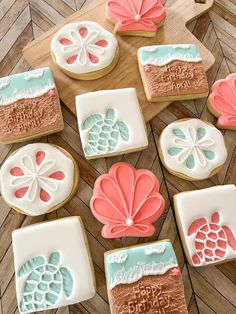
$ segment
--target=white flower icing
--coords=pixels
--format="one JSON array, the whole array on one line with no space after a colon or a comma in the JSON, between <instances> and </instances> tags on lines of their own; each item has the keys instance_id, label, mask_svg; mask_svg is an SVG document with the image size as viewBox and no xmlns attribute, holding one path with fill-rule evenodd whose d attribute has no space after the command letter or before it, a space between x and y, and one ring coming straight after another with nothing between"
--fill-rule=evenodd
<instances>
[{"instance_id":1,"label":"white flower icing","mask_svg":"<svg viewBox=\"0 0 236 314\"><path fill-rule=\"evenodd\" d=\"M9 77L5 77L7 78L3 78L0 82L0 90L3 90L4 89L10 85L11 78Z\"/></svg>"},{"instance_id":2,"label":"white flower icing","mask_svg":"<svg viewBox=\"0 0 236 314\"><path fill-rule=\"evenodd\" d=\"M109 263L112 264L116 263L121 264L125 261L126 261L128 257L128 253L124 251L119 252L115 253L110 256L109 257Z\"/></svg>"},{"instance_id":3,"label":"white flower icing","mask_svg":"<svg viewBox=\"0 0 236 314\"><path fill-rule=\"evenodd\" d=\"M33 79L41 78L43 76L44 72L44 70L42 69L37 70L28 72L26 72L24 74L24 79L27 81Z\"/></svg>"},{"instance_id":4,"label":"white flower icing","mask_svg":"<svg viewBox=\"0 0 236 314\"><path fill-rule=\"evenodd\" d=\"M145 253L146 255L159 254L163 253L166 249L166 247L164 244L163 246L155 247L157 246L152 246L148 247L145 249Z\"/></svg>"}]
</instances>

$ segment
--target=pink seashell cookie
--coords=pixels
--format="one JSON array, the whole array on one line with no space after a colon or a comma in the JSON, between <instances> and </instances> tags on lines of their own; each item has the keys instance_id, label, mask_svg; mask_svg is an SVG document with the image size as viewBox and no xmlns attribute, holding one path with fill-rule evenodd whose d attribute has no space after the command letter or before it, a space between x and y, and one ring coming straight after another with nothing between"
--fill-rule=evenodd
<instances>
[{"instance_id":1,"label":"pink seashell cookie","mask_svg":"<svg viewBox=\"0 0 236 314\"><path fill-rule=\"evenodd\" d=\"M229 75L226 79L219 80L214 83L212 87L212 92L209 97L208 102L208 108L212 114L218 118L217 125L219 128L236 130L236 73L234 73Z\"/></svg>"},{"instance_id":2,"label":"pink seashell cookie","mask_svg":"<svg viewBox=\"0 0 236 314\"><path fill-rule=\"evenodd\" d=\"M115 238L127 236L140 237L145 237L153 235L156 230L152 223L156 221L163 213L165 205L164 199L159 192L159 182L154 174L150 171L143 169L136 170L131 164L120 162L122 163L117 163L111 167L108 174L101 175L96 181L93 194L90 205L93 215L101 222L105 225L102 230L103 237L108 238Z\"/></svg>"}]
</instances>

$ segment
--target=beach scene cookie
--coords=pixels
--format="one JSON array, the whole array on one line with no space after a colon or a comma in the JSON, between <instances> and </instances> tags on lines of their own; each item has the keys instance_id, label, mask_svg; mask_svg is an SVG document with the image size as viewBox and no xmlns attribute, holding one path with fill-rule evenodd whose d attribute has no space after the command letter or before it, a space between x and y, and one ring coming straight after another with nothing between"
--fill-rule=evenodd
<instances>
[{"instance_id":1,"label":"beach scene cookie","mask_svg":"<svg viewBox=\"0 0 236 314\"><path fill-rule=\"evenodd\" d=\"M128 88L124 89L104 90L80 95L76 97L76 110L80 136L83 149L86 159L91 159L119 155L145 149L148 145L148 141L146 127L136 92L135 88ZM126 113L128 109L129 114Z\"/></svg>"},{"instance_id":2,"label":"beach scene cookie","mask_svg":"<svg viewBox=\"0 0 236 314\"><path fill-rule=\"evenodd\" d=\"M111 311L112 314L129 313L139 314L140 313L150 314L159 313L179 313L188 314L187 310L181 273L173 248L169 240L164 240L151 243L128 247L111 251L105 253L105 267L109 300Z\"/></svg>"},{"instance_id":3,"label":"beach scene cookie","mask_svg":"<svg viewBox=\"0 0 236 314\"><path fill-rule=\"evenodd\" d=\"M158 29L164 22L166 16L166 12L162 0L111 0L107 2L106 9L106 15L109 20L115 25L115 33L120 35L131 36L154 37Z\"/></svg>"},{"instance_id":4,"label":"beach scene cookie","mask_svg":"<svg viewBox=\"0 0 236 314\"><path fill-rule=\"evenodd\" d=\"M64 128L63 118L62 116L59 97L52 73L49 68L42 68L1 78L0 79L0 143L7 144L29 140L60 131Z\"/></svg>"},{"instance_id":5,"label":"beach scene cookie","mask_svg":"<svg viewBox=\"0 0 236 314\"><path fill-rule=\"evenodd\" d=\"M54 62L65 74L73 78L83 80L91 80L100 78L111 72L118 62L119 54L118 42L113 35L98 24L91 21L83 21L83 22L67 24L59 30L53 38L51 44L51 51Z\"/></svg>"},{"instance_id":6,"label":"beach scene cookie","mask_svg":"<svg viewBox=\"0 0 236 314\"><path fill-rule=\"evenodd\" d=\"M53 309L73 304L87 300L93 297L96 292L93 266L84 227L80 217L72 217L41 223L15 230L12 234L12 239L14 258L16 291L18 307L21 314L31 313Z\"/></svg>"},{"instance_id":7,"label":"beach scene cookie","mask_svg":"<svg viewBox=\"0 0 236 314\"><path fill-rule=\"evenodd\" d=\"M207 97L209 91L207 78L204 70L201 56L196 46L191 44L179 44L177 45L162 45L141 47L138 51L138 58L139 68L143 84L147 99L152 102L157 102L181 100L193 99Z\"/></svg>"},{"instance_id":8,"label":"beach scene cookie","mask_svg":"<svg viewBox=\"0 0 236 314\"><path fill-rule=\"evenodd\" d=\"M211 93L209 96L207 105L209 110L214 116L218 118L217 123L217 127L224 129L229 129L236 130L236 73L231 73L227 78L216 81L213 85L211 89Z\"/></svg>"},{"instance_id":9,"label":"beach scene cookie","mask_svg":"<svg viewBox=\"0 0 236 314\"><path fill-rule=\"evenodd\" d=\"M198 267L200 266L223 263L236 258L236 220L235 216L236 206L236 186L231 184L229 185L215 186L210 188L197 190L195 191L183 192L174 196L174 204L176 217L182 241L186 256L190 265Z\"/></svg>"},{"instance_id":10,"label":"beach scene cookie","mask_svg":"<svg viewBox=\"0 0 236 314\"><path fill-rule=\"evenodd\" d=\"M17 211L26 215L33 216L38 216L57 209L69 200L77 191L79 178L79 171L76 162L70 154L61 147L54 145L42 143L37 143L33 144L29 144L17 150L10 155L3 164L0 171L1 195L6 202Z\"/></svg>"},{"instance_id":11,"label":"beach scene cookie","mask_svg":"<svg viewBox=\"0 0 236 314\"><path fill-rule=\"evenodd\" d=\"M113 165L110 169L108 174L103 174L96 180L92 197L90 203L90 207L93 214L98 220L104 224L101 235L105 238L116 238L128 236L137 237L144 237L151 236L157 231L153 223L158 220L164 211L165 203L163 196L159 193L160 185L158 180L154 174L150 171L145 169L136 169L128 163L121 162Z\"/></svg>"},{"instance_id":12,"label":"beach scene cookie","mask_svg":"<svg viewBox=\"0 0 236 314\"><path fill-rule=\"evenodd\" d=\"M220 131L214 126L207 122L205 122L199 119L185 119L181 120L178 120L168 125L161 133L158 144L158 149L162 163L169 172L183 179L190 180L204 180L216 174L221 169L227 158L227 150L225 145L224 138Z\"/></svg>"}]
</instances>

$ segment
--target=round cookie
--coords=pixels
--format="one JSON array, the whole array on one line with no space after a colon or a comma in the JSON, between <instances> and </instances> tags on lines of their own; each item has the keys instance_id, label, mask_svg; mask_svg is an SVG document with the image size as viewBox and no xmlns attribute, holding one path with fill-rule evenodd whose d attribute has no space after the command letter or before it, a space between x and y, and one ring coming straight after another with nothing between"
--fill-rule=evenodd
<instances>
[{"instance_id":1,"label":"round cookie","mask_svg":"<svg viewBox=\"0 0 236 314\"><path fill-rule=\"evenodd\" d=\"M76 162L70 154L62 148L56 145L41 143L37 143L24 146L13 153L3 164L0 173L1 193L4 200L17 211L26 215L36 216L56 210L68 201L75 193L78 187L79 177L79 170Z\"/></svg>"},{"instance_id":2,"label":"round cookie","mask_svg":"<svg viewBox=\"0 0 236 314\"><path fill-rule=\"evenodd\" d=\"M83 21L83 22L67 24L59 30L53 38L51 44L51 51L54 62L65 74L75 79L88 80L96 79L104 76L114 69L118 61L119 53L118 43L114 35L109 32L96 23L89 21Z\"/></svg>"},{"instance_id":3,"label":"round cookie","mask_svg":"<svg viewBox=\"0 0 236 314\"><path fill-rule=\"evenodd\" d=\"M178 120L170 124L162 131L158 144L158 149L162 163L167 169L171 173L183 179L190 180L201 180L206 179L216 174L221 169L227 158L227 152L223 136L219 130L212 125L199 119L184 119L182 120Z\"/></svg>"},{"instance_id":4,"label":"round cookie","mask_svg":"<svg viewBox=\"0 0 236 314\"><path fill-rule=\"evenodd\" d=\"M162 25L166 16L166 12L162 0L111 0L107 2L106 9L106 15L109 20L115 25L115 33L126 36L132 36L155 37L158 27Z\"/></svg>"},{"instance_id":5,"label":"round cookie","mask_svg":"<svg viewBox=\"0 0 236 314\"><path fill-rule=\"evenodd\" d=\"M218 118L217 127L224 129L229 129L236 130L236 73L232 73L225 79L219 80L214 83L212 87L212 92L209 96L207 105L209 110L212 114Z\"/></svg>"}]
</instances>

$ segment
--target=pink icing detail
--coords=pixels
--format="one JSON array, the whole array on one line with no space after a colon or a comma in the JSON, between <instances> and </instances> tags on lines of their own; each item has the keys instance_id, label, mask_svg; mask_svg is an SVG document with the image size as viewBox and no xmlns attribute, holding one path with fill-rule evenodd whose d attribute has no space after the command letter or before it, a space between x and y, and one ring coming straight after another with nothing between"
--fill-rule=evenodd
<instances>
[{"instance_id":1,"label":"pink icing detail","mask_svg":"<svg viewBox=\"0 0 236 314\"><path fill-rule=\"evenodd\" d=\"M54 97L56 94L55 90L50 90L49 92L48 90L48 94L50 97Z\"/></svg>"},{"instance_id":2,"label":"pink icing detail","mask_svg":"<svg viewBox=\"0 0 236 314\"><path fill-rule=\"evenodd\" d=\"M234 73L229 75L226 79L219 80L213 84L212 88L212 92L209 97L210 104L214 111L216 111L219 116L218 121L219 125L223 127L232 127L236 126L236 73Z\"/></svg>"},{"instance_id":3,"label":"pink icing detail","mask_svg":"<svg viewBox=\"0 0 236 314\"><path fill-rule=\"evenodd\" d=\"M149 65L145 65L144 67L144 71L147 72L151 72L152 67Z\"/></svg>"},{"instance_id":4,"label":"pink icing detail","mask_svg":"<svg viewBox=\"0 0 236 314\"><path fill-rule=\"evenodd\" d=\"M48 177L51 178L58 180L62 180L66 177L65 176L64 172L60 171L56 171L58 172L55 172Z\"/></svg>"},{"instance_id":5,"label":"pink icing detail","mask_svg":"<svg viewBox=\"0 0 236 314\"><path fill-rule=\"evenodd\" d=\"M45 158L45 152L41 151L40 151L36 153L36 164L39 165L40 165Z\"/></svg>"},{"instance_id":6,"label":"pink icing detail","mask_svg":"<svg viewBox=\"0 0 236 314\"><path fill-rule=\"evenodd\" d=\"M107 47L108 46L108 42L105 40L100 40L96 42L95 45L102 47Z\"/></svg>"},{"instance_id":7,"label":"pink icing detail","mask_svg":"<svg viewBox=\"0 0 236 314\"><path fill-rule=\"evenodd\" d=\"M85 38L86 37L88 33L88 29L85 27L81 27L83 28L80 28L79 32L82 38Z\"/></svg>"},{"instance_id":8,"label":"pink icing detail","mask_svg":"<svg viewBox=\"0 0 236 314\"><path fill-rule=\"evenodd\" d=\"M44 189L40 189L40 198L43 202L47 202L51 199L51 195L50 197L49 193L47 193Z\"/></svg>"},{"instance_id":9,"label":"pink icing detail","mask_svg":"<svg viewBox=\"0 0 236 314\"><path fill-rule=\"evenodd\" d=\"M159 182L154 174L148 170L142 169L137 170L129 164L120 162L122 163L117 163L111 167L108 174L101 175L96 181L92 198L90 202L90 206L93 214L97 219L105 225L103 228L102 233L103 237L108 238L114 238L128 236L140 236L144 237L153 235L155 228L152 224L155 221L160 217L163 212L165 204L164 197L158 192L159 188Z\"/></svg>"},{"instance_id":10,"label":"pink icing detail","mask_svg":"<svg viewBox=\"0 0 236 314\"><path fill-rule=\"evenodd\" d=\"M111 0L107 2L106 10L109 17L116 21L115 29L120 32L125 31L139 31L156 32L158 26L157 25L165 18L166 14L165 8L163 6L162 0Z\"/></svg>"},{"instance_id":11,"label":"pink icing detail","mask_svg":"<svg viewBox=\"0 0 236 314\"><path fill-rule=\"evenodd\" d=\"M193 253L192 260L195 265L201 265L218 261L224 259L226 255L227 251L227 246L229 246L234 250L236 250L236 240L234 235L231 229L227 226L220 226L220 216L218 212L214 212L211 216L211 221L209 224L205 218L200 218L194 221L190 226L188 230L188 236L195 234L195 245L196 253ZM206 241L203 240L202 234L205 234Z\"/></svg>"},{"instance_id":12,"label":"pink icing detail","mask_svg":"<svg viewBox=\"0 0 236 314\"><path fill-rule=\"evenodd\" d=\"M70 56L67 60L68 65L69 64L73 64L76 60L78 55L74 55Z\"/></svg>"},{"instance_id":13,"label":"pink icing detail","mask_svg":"<svg viewBox=\"0 0 236 314\"><path fill-rule=\"evenodd\" d=\"M180 275L180 270L177 268L173 268L171 271L171 275L177 277Z\"/></svg>"},{"instance_id":14,"label":"pink icing detail","mask_svg":"<svg viewBox=\"0 0 236 314\"><path fill-rule=\"evenodd\" d=\"M23 176L24 174L24 173L20 167L15 167L10 170L10 174L13 176Z\"/></svg>"},{"instance_id":15,"label":"pink icing detail","mask_svg":"<svg viewBox=\"0 0 236 314\"><path fill-rule=\"evenodd\" d=\"M62 38L58 41L63 45L68 45L72 44L72 41L66 38Z\"/></svg>"},{"instance_id":16,"label":"pink icing detail","mask_svg":"<svg viewBox=\"0 0 236 314\"><path fill-rule=\"evenodd\" d=\"M99 62L99 58L89 53L88 55L89 59L93 64L97 64Z\"/></svg>"},{"instance_id":17,"label":"pink icing detail","mask_svg":"<svg viewBox=\"0 0 236 314\"><path fill-rule=\"evenodd\" d=\"M15 196L18 198L23 198L27 191L28 191L29 187L23 187L21 188L17 190L16 189Z\"/></svg>"}]
</instances>

